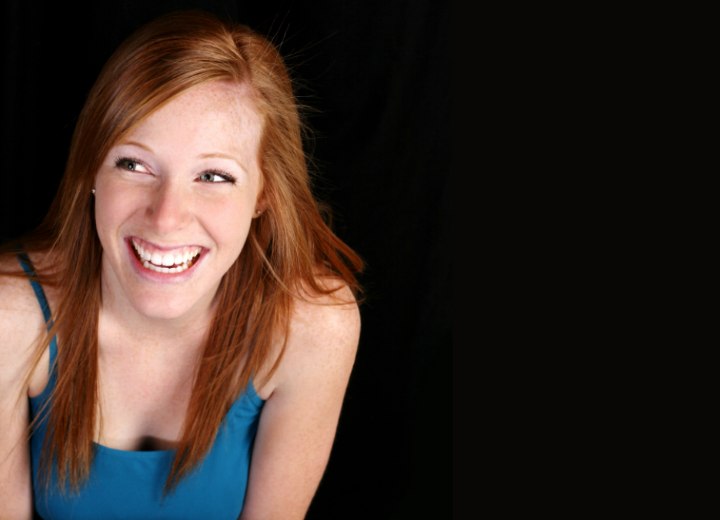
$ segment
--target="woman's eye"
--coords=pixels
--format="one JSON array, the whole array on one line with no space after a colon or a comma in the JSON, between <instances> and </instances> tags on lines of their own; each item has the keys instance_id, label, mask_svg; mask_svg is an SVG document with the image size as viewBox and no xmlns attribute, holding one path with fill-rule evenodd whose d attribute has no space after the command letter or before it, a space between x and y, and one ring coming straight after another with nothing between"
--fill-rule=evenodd
<instances>
[{"instance_id":1,"label":"woman's eye","mask_svg":"<svg viewBox=\"0 0 720 520\"><path fill-rule=\"evenodd\" d=\"M208 171L201 173L198 177L198 181L205 183L215 183L230 182L234 182L234 178L227 174L219 172Z\"/></svg>"},{"instance_id":2,"label":"woman's eye","mask_svg":"<svg viewBox=\"0 0 720 520\"><path fill-rule=\"evenodd\" d=\"M129 171L137 172L142 173L148 173L146 168L139 162L133 159L129 158L118 158L115 163L116 167Z\"/></svg>"}]
</instances>

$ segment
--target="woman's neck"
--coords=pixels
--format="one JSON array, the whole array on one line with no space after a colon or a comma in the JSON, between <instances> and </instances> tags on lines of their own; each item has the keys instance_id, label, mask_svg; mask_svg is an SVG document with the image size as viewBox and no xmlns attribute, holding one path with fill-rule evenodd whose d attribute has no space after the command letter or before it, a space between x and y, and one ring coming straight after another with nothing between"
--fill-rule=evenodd
<instances>
[{"instance_id":1,"label":"woman's neck","mask_svg":"<svg viewBox=\"0 0 720 520\"><path fill-rule=\"evenodd\" d=\"M99 321L99 339L114 344L137 345L144 350L151 348L163 350L167 349L176 352L180 350L192 350L201 347L212 320L213 314L212 304L199 305L184 315L169 319L160 319L144 316L121 298L114 298L104 290L100 308Z\"/></svg>"}]
</instances>

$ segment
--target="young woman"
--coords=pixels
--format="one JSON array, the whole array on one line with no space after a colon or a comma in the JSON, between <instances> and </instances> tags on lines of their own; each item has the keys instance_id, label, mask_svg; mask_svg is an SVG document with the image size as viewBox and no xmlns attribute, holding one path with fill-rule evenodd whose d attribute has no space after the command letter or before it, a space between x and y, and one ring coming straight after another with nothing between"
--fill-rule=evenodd
<instances>
[{"instance_id":1,"label":"young woman","mask_svg":"<svg viewBox=\"0 0 720 520\"><path fill-rule=\"evenodd\" d=\"M362 261L325 223L310 190L297 107L288 73L275 47L252 30L197 11L165 15L135 32L111 57L88 96L73 137L66 170L53 205L38 231L5 248L0 260L0 518L31 518L34 510L44 518L186 518L303 519L327 464L359 339L358 282Z\"/></svg>"}]
</instances>

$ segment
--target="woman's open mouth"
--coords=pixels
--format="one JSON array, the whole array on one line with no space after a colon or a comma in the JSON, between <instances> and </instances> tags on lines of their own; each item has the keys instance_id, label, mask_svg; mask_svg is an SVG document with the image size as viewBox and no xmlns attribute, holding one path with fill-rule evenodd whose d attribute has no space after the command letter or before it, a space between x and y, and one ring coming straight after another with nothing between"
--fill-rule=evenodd
<instances>
[{"instance_id":1,"label":"woman's open mouth","mask_svg":"<svg viewBox=\"0 0 720 520\"><path fill-rule=\"evenodd\" d=\"M168 250L160 250L154 247L149 243L134 237L130 240L134 254L142 266L147 269L158 273L167 274L174 274L184 272L194 265L201 255L203 248L198 246L186 246Z\"/></svg>"}]
</instances>

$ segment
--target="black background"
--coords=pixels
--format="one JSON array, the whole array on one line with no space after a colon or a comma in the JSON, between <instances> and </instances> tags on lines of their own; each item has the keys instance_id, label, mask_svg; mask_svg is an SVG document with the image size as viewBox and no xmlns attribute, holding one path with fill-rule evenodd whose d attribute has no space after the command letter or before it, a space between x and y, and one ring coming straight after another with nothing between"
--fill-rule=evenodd
<instances>
[{"instance_id":1,"label":"black background","mask_svg":"<svg viewBox=\"0 0 720 520\"><path fill-rule=\"evenodd\" d=\"M438 519L451 517L452 473L452 363L449 175L450 171L449 100L450 82L449 9L444 1L379 0L253 1L154 1L96 2L76 7L73 3L12 0L2 3L2 90L0 120L3 165L0 169L0 240L9 239L33 228L44 215L58 185L75 121L86 95L104 61L130 31L159 14L176 8L197 7L246 23L277 43L292 72L300 102L311 107L303 115L315 134L307 146L317 178L314 188L318 196L332 205L336 232L363 256L368 267L361 280L366 289L361 341L330 461L307 519Z\"/></svg>"}]
</instances>

